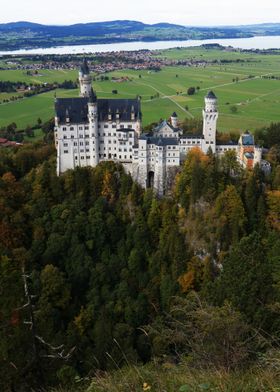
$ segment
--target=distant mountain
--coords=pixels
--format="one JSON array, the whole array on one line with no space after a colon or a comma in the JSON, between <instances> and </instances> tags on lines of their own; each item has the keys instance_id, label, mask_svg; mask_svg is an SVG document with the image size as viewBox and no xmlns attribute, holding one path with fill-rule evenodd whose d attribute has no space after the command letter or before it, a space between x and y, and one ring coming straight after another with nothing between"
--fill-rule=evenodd
<instances>
[{"instance_id":1,"label":"distant mountain","mask_svg":"<svg viewBox=\"0 0 280 392\"><path fill-rule=\"evenodd\" d=\"M22 21L3 24L0 24L0 50L26 49L31 48L46 47L62 45L74 45L121 42L144 41L173 40L204 39L215 38L234 38L251 37L255 35L280 35L280 24L274 24L266 23L257 25L239 26L206 27L184 26L168 23L146 24L138 21L124 20L87 23L82 23L64 26L60 25L46 25Z\"/></svg>"}]
</instances>

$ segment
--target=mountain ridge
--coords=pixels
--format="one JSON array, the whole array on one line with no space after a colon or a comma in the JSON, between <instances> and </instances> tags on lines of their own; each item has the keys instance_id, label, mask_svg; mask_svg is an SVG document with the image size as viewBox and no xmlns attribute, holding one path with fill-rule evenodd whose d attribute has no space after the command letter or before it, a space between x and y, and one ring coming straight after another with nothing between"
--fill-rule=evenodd
<instances>
[{"instance_id":1,"label":"mountain ridge","mask_svg":"<svg viewBox=\"0 0 280 392\"><path fill-rule=\"evenodd\" d=\"M255 25L233 26L186 26L164 22L153 24L146 24L142 22L133 20L113 20L111 21L82 23L78 23L69 25L48 25L24 21L4 23L0 24L0 50L9 50L41 48L45 48L53 46L98 44L143 41L183 40L196 39L201 40L205 39L236 38L245 38L252 37L256 35L280 35L280 23L269 24L265 23Z\"/></svg>"}]
</instances>

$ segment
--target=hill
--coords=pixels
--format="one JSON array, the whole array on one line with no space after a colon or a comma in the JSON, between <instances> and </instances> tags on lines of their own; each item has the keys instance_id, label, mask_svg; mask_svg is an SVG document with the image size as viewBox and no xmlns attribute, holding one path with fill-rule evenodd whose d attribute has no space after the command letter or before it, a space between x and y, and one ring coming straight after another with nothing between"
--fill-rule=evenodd
<instances>
[{"instance_id":1,"label":"hill","mask_svg":"<svg viewBox=\"0 0 280 392\"><path fill-rule=\"evenodd\" d=\"M64 26L44 25L22 21L4 24L0 24L0 50L11 50L62 45L89 44L122 42L139 41L176 40L219 38L230 38L249 37L255 34L252 28L239 27L241 28L229 27L189 27L168 23L146 24L138 21L120 20L115 21L97 22Z\"/></svg>"}]
</instances>

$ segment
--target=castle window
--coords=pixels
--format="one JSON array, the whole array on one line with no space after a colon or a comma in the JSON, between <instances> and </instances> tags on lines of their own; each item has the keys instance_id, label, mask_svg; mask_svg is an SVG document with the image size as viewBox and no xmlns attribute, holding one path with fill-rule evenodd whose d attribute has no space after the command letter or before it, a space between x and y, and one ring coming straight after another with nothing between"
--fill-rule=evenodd
<instances>
[{"instance_id":1,"label":"castle window","mask_svg":"<svg viewBox=\"0 0 280 392\"><path fill-rule=\"evenodd\" d=\"M85 141L87 142L84 144L89 145L89 141Z\"/></svg>"},{"instance_id":2,"label":"castle window","mask_svg":"<svg viewBox=\"0 0 280 392\"><path fill-rule=\"evenodd\" d=\"M91 150L87 149L86 148L86 152L89 152Z\"/></svg>"},{"instance_id":3,"label":"castle window","mask_svg":"<svg viewBox=\"0 0 280 392\"><path fill-rule=\"evenodd\" d=\"M83 153L84 151L84 149L81 149L80 152Z\"/></svg>"},{"instance_id":4,"label":"castle window","mask_svg":"<svg viewBox=\"0 0 280 392\"><path fill-rule=\"evenodd\" d=\"M86 156L86 159L90 159L90 156Z\"/></svg>"},{"instance_id":5,"label":"castle window","mask_svg":"<svg viewBox=\"0 0 280 392\"><path fill-rule=\"evenodd\" d=\"M79 157L75 156L75 160L79 159L77 158Z\"/></svg>"},{"instance_id":6,"label":"castle window","mask_svg":"<svg viewBox=\"0 0 280 392\"><path fill-rule=\"evenodd\" d=\"M74 146L77 146L77 142L74 142Z\"/></svg>"},{"instance_id":7,"label":"castle window","mask_svg":"<svg viewBox=\"0 0 280 392\"><path fill-rule=\"evenodd\" d=\"M81 145L79 146L83 146L83 142L78 143Z\"/></svg>"},{"instance_id":8,"label":"castle window","mask_svg":"<svg viewBox=\"0 0 280 392\"><path fill-rule=\"evenodd\" d=\"M84 160L84 156L81 156L81 159Z\"/></svg>"},{"instance_id":9,"label":"castle window","mask_svg":"<svg viewBox=\"0 0 280 392\"><path fill-rule=\"evenodd\" d=\"M83 127L81 126L79 126L79 130L83 130Z\"/></svg>"},{"instance_id":10,"label":"castle window","mask_svg":"<svg viewBox=\"0 0 280 392\"><path fill-rule=\"evenodd\" d=\"M130 123L127 127L131 129L132 127L132 125Z\"/></svg>"},{"instance_id":11,"label":"castle window","mask_svg":"<svg viewBox=\"0 0 280 392\"><path fill-rule=\"evenodd\" d=\"M132 159L132 155L130 155L130 159Z\"/></svg>"},{"instance_id":12,"label":"castle window","mask_svg":"<svg viewBox=\"0 0 280 392\"><path fill-rule=\"evenodd\" d=\"M73 131L74 129L74 127L70 127L70 130Z\"/></svg>"},{"instance_id":13,"label":"castle window","mask_svg":"<svg viewBox=\"0 0 280 392\"><path fill-rule=\"evenodd\" d=\"M67 136L65 135L64 134L63 139L67 139Z\"/></svg>"},{"instance_id":14,"label":"castle window","mask_svg":"<svg viewBox=\"0 0 280 392\"><path fill-rule=\"evenodd\" d=\"M90 128L87 126L86 125L84 129L87 130Z\"/></svg>"},{"instance_id":15,"label":"castle window","mask_svg":"<svg viewBox=\"0 0 280 392\"><path fill-rule=\"evenodd\" d=\"M62 130L65 131L68 129L65 127L63 127Z\"/></svg>"},{"instance_id":16,"label":"castle window","mask_svg":"<svg viewBox=\"0 0 280 392\"><path fill-rule=\"evenodd\" d=\"M116 128L116 124L114 124L113 123L112 128Z\"/></svg>"},{"instance_id":17,"label":"castle window","mask_svg":"<svg viewBox=\"0 0 280 392\"><path fill-rule=\"evenodd\" d=\"M108 128L108 125L106 124L104 124L104 128Z\"/></svg>"},{"instance_id":18,"label":"castle window","mask_svg":"<svg viewBox=\"0 0 280 392\"><path fill-rule=\"evenodd\" d=\"M71 135L71 139L74 139L74 135Z\"/></svg>"},{"instance_id":19,"label":"castle window","mask_svg":"<svg viewBox=\"0 0 280 392\"><path fill-rule=\"evenodd\" d=\"M85 138L89 138L89 134L87 134L86 133Z\"/></svg>"},{"instance_id":20,"label":"castle window","mask_svg":"<svg viewBox=\"0 0 280 392\"><path fill-rule=\"evenodd\" d=\"M83 138L83 134L82 136L80 133L79 138Z\"/></svg>"},{"instance_id":21,"label":"castle window","mask_svg":"<svg viewBox=\"0 0 280 392\"><path fill-rule=\"evenodd\" d=\"M64 143L63 145L64 147L68 147L68 143Z\"/></svg>"},{"instance_id":22,"label":"castle window","mask_svg":"<svg viewBox=\"0 0 280 392\"><path fill-rule=\"evenodd\" d=\"M64 153L67 154L68 152L68 150L64 150Z\"/></svg>"}]
</instances>

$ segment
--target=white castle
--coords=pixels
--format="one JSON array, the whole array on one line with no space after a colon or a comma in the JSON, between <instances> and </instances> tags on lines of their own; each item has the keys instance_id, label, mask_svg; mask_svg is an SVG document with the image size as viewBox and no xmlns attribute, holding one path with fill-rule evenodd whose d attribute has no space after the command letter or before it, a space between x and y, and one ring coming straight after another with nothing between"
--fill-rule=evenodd
<instances>
[{"instance_id":1,"label":"white castle","mask_svg":"<svg viewBox=\"0 0 280 392\"><path fill-rule=\"evenodd\" d=\"M205 98L205 106L203 112L203 135L184 135L182 130L178 125L178 119L175 111L169 121L163 121L150 133L141 133L141 105L139 99L98 99L92 88L92 79L85 59L79 73L80 97L74 98L55 98L55 140L57 152L57 174L59 175L69 169L73 169L78 166L95 166L104 161L112 161L121 163L127 172L144 188L152 187L159 196L164 194L177 169L184 161L189 151L195 147L199 148L206 154L211 147L213 153L220 155L230 150L234 150L239 161L243 166L251 168L261 163L262 150L254 145L254 138L248 131L241 136L238 143L232 143L221 145L216 142L216 135L218 115L217 98L211 90Z\"/></svg>"}]
</instances>

